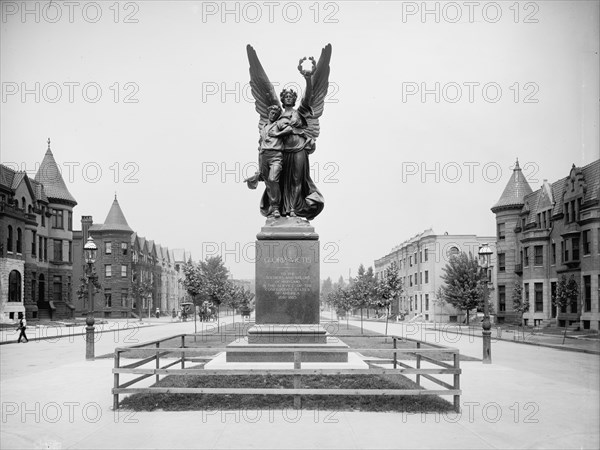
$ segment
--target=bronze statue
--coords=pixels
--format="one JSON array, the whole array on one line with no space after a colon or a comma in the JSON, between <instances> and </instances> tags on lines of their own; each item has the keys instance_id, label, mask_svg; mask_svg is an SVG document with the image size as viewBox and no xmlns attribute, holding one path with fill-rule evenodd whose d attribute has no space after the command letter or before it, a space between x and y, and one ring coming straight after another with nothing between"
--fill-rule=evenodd
<instances>
[{"instance_id":1,"label":"bronze statue","mask_svg":"<svg viewBox=\"0 0 600 450\"><path fill-rule=\"evenodd\" d=\"M297 98L297 93L290 89L285 89L281 92L279 100L252 46L248 45L247 50L250 67L250 83L256 110L260 114L259 129L261 137L259 143L259 163L260 171L246 181L251 189L256 188L258 181L265 181L266 188L261 200L260 210L264 216L277 218L281 216L300 217L311 220L321 212L325 201L310 176L309 155L315 151L315 143L320 131L319 119L323 112L328 87L329 67L332 49L329 43L322 50L318 63L311 57L312 66L310 70L304 70L302 65L306 58L300 59L298 69L306 81L306 89L297 109L294 108ZM281 108L283 103L283 111L279 117L275 117L271 112Z\"/></svg>"}]
</instances>

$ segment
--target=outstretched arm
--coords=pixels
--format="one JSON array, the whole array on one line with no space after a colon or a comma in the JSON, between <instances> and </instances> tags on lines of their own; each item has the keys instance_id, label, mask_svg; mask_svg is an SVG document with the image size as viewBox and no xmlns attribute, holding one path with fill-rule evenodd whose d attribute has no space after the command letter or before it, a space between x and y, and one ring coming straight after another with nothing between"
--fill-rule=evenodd
<instances>
[{"instance_id":1,"label":"outstretched arm","mask_svg":"<svg viewBox=\"0 0 600 450\"><path fill-rule=\"evenodd\" d=\"M300 104L305 108L308 109L311 107L312 95L313 95L312 76L316 68L316 64L314 58L310 56L309 60L312 62L312 66L310 70L303 70L302 64L307 58L302 58L299 62L298 69L301 74L304 78L306 82L306 86L304 94Z\"/></svg>"}]
</instances>

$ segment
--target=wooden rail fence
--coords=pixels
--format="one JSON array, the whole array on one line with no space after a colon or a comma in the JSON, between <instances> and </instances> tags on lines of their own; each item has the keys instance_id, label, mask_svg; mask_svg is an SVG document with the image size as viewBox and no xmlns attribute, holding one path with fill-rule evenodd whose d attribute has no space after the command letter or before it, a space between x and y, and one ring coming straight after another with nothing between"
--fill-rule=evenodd
<instances>
[{"instance_id":1,"label":"wooden rail fence","mask_svg":"<svg viewBox=\"0 0 600 450\"><path fill-rule=\"evenodd\" d=\"M185 368L186 362L211 361L215 355L207 356L207 351L214 353L225 352L227 348L203 347L186 347L186 337L198 338L198 335L181 334L158 340L127 347L116 347L114 354L114 386L112 390L114 410L119 409L119 395L141 393L214 394L268 395L294 395L294 407L301 408L301 395L364 395L381 396L420 395L453 396L453 404L455 412L460 412L460 376L461 372L459 350L455 349L397 336L367 335L359 335L363 337L392 338L392 348L329 349L304 347L274 348L261 348L260 352L289 352L294 354L293 369L225 369L213 370L201 368ZM164 387L129 387L154 375L156 383L164 375L186 376L287 375L293 375L293 389L267 388L186 388ZM421 386L421 376L445 389L314 389L302 388L301 377L308 375L391 375L416 375L416 384ZM392 365L391 369L372 367L368 369L310 369L302 368L301 357L302 353L319 352L374 352L390 352L390 358L379 358L364 356L363 361L369 364ZM416 358L414 367L398 359L398 354L412 355ZM122 366L122 357L133 354L139 360ZM440 353L451 355L450 362L438 360L434 356ZM180 343L178 347L161 347L161 343L174 340ZM433 375L453 375L451 384L439 379ZM398 341L415 344L415 348L397 348ZM120 374L136 375L140 376L121 383ZM256 348L236 348L235 352L256 352ZM421 368L423 360L437 367ZM161 367L165 357L175 358ZM358 337L355 335L335 335L335 337ZM155 361L154 368L142 367Z\"/></svg>"}]
</instances>

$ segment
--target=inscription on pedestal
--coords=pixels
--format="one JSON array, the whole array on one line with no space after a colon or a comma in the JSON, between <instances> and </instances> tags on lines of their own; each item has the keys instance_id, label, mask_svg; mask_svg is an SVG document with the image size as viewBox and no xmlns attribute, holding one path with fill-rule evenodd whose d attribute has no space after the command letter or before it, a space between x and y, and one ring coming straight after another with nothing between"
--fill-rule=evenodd
<instances>
[{"instance_id":1,"label":"inscription on pedestal","mask_svg":"<svg viewBox=\"0 0 600 450\"><path fill-rule=\"evenodd\" d=\"M303 294L311 292L311 288L310 277L295 274L294 271L284 271L279 275L266 275L264 285L265 291L273 292L280 300L298 300Z\"/></svg>"},{"instance_id":2,"label":"inscription on pedestal","mask_svg":"<svg viewBox=\"0 0 600 450\"><path fill-rule=\"evenodd\" d=\"M319 292L319 241L283 240L273 240L263 241L259 240L256 244L256 324L318 324L320 311Z\"/></svg>"}]
</instances>

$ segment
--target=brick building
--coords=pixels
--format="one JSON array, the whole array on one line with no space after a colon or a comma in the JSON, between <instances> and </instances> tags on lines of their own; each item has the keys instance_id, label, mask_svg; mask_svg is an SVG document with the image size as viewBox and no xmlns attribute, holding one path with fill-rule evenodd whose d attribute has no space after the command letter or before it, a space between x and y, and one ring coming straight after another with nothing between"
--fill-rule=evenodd
<instances>
[{"instance_id":1,"label":"brick building","mask_svg":"<svg viewBox=\"0 0 600 450\"><path fill-rule=\"evenodd\" d=\"M50 139L48 139L48 147L34 180L24 172L16 171L4 165L0 165L0 320L7 321L16 319L21 312L30 320L50 318L57 319L71 317L73 313L72 290L73 235L72 228L73 208L78 204L68 190L50 148Z\"/></svg>"},{"instance_id":2,"label":"brick building","mask_svg":"<svg viewBox=\"0 0 600 450\"><path fill-rule=\"evenodd\" d=\"M530 302L530 311L523 314L523 321L530 325L577 325L584 329L600 329L599 295L600 281L600 159L583 167L573 166L566 177L552 183L545 180L539 190L533 191L525 179L517 162L512 175L498 201L491 209L495 215L497 231L496 243L498 264L495 291L495 299L499 321L521 322L521 314L514 311L512 297L516 285L521 287L524 299ZM578 300L559 311L552 303L557 284L563 275L569 279L572 275L580 288Z\"/></svg>"},{"instance_id":3,"label":"brick building","mask_svg":"<svg viewBox=\"0 0 600 450\"><path fill-rule=\"evenodd\" d=\"M94 310L104 317L138 317L140 313L144 315L153 314L158 307L162 313L167 313L174 309L179 309L179 304L187 299L187 295L181 285L182 265L192 259L190 253L184 250L172 250L138 235L128 224L116 196L105 220L102 224L94 224L91 216L82 216L81 222L82 230L74 232L74 263L73 276L76 281L73 287L76 312L81 315L88 312L87 296L78 299L76 292L85 273L83 249L88 236L92 236L98 248L97 259L94 267L103 290L94 297ZM148 296L141 296L136 287L148 285Z\"/></svg>"},{"instance_id":4,"label":"brick building","mask_svg":"<svg viewBox=\"0 0 600 450\"><path fill-rule=\"evenodd\" d=\"M448 304L441 305L438 301L437 290L443 283L441 276L450 256L460 252L471 253L476 258L481 244L488 243L493 247L494 237L482 237L474 235L437 235L430 229L405 241L396 247L387 255L375 261L375 273L378 277L394 260L399 268L399 274L403 282L403 294L397 303L392 306L392 313L405 315L407 319L417 319L436 322L462 322L465 318L465 314ZM496 259L492 256L492 267Z\"/></svg>"}]
</instances>

